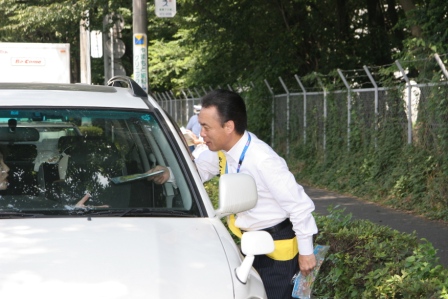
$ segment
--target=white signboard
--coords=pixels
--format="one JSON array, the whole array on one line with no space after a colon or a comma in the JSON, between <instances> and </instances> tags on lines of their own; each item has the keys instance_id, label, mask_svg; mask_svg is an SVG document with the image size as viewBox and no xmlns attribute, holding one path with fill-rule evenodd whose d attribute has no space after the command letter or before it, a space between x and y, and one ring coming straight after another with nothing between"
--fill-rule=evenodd
<instances>
[{"instance_id":1,"label":"white signboard","mask_svg":"<svg viewBox=\"0 0 448 299\"><path fill-rule=\"evenodd\" d=\"M70 83L70 44L36 43L0 43L0 82L35 82L58 83Z\"/></svg>"},{"instance_id":2,"label":"white signboard","mask_svg":"<svg viewBox=\"0 0 448 299\"><path fill-rule=\"evenodd\" d=\"M133 61L134 79L142 88L146 92L148 92L148 55L147 38L146 34L137 34L139 33L133 35Z\"/></svg>"},{"instance_id":3,"label":"white signboard","mask_svg":"<svg viewBox=\"0 0 448 299\"><path fill-rule=\"evenodd\" d=\"M90 34L90 38L91 38L90 42L91 48L90 50L92 59L93 58L101 58L103 55L103 41L102 32L99 30L92 30Z\"/></svg>"},{"instance_id":4,"label":"white signboard","mask_svg":"<svg viewBox=\"0 0 448 299\"><path fill-rule=\"evenodd\" d=\"M157 17L174 17L176 13L176 0L155 0L155 13Z\"/></svg>"}]
</instances>

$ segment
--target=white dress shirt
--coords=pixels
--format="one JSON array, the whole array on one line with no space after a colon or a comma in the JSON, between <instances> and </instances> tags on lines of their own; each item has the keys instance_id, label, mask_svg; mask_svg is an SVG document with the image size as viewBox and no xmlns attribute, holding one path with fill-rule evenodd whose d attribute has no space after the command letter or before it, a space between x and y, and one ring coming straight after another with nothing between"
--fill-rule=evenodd
<instances>
[{"instance_id":1,"label":"white dress shirt","mask_svg":"<svg viewBox=\"0 0 448 299\"><path fill-rule=\"evenodd\" d=\"M258 201L255 207L247 211L237 214L235 225L244 231L258 230L274 226L287 218L291 221L298 240L299 253L303 255L309 255L313 253L313 236L318 231L314 218L311 213L314 209L314 203L304 191L303 187L296 182L294 175L290 172L284 159L279 156L271 147L251 133L245 132L241 139L227 152L223 151L226 157L228 173L236 173L239 160L248 140L248 134L251 134L251 141L247 149L239 172L249 174L255 179L258 195ZM195 160L200 176L204 182L219 174L219 161L217 152L206 150L199 155Z\"/></svg>"}]
</instances>

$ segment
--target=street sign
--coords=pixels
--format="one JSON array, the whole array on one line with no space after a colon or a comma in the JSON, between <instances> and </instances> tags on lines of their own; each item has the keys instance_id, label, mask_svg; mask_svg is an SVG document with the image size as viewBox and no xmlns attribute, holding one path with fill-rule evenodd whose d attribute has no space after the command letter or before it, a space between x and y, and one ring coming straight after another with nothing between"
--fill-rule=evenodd
<instances>
[{"instance_id":1,"label":"street sign","mask_svg":"<svg viewBox=\"0 0 448 299\"><path fill-rule=\"evenodd\" d=\"M134 81L140 85L145 92L148 92L148 55L147 38L146 34L137 33L133 35L133 59Z\"/></svg>"},{"instance_id":2,"label":"street sign","mask_svg":"<svg viewBox=\"0 0 448 299\"><path fill-rule=\"evenodd\" d=\"M155 0L155 13L157 17L162 17L160 18L167 17L174 17L176 13L176 0Z\"/></svg>"},{"instance_id":3,"label":"street sign","mask_svg":"<svg viewBox=\"0 0 448 299\"><path fill-rule=\"evenodd\" d=\"M102 32L99 30L92 30L90 34L90 41L91 48L90 50L92 59L93 58L101 58L103 54L103 41Z\"/></svg>"}]
</instances>

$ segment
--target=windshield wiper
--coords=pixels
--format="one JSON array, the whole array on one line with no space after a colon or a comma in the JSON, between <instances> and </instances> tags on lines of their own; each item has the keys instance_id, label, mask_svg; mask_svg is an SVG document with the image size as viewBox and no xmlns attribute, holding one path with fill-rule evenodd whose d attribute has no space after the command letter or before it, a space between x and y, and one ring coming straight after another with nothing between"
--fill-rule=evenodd
<instances>
[{"instance_id":1,"label":"windshield wiper","mask_svg":"<svg viewBox=\"0 0 448 299\"><path fill-rule=\"evenodd\" d=\"M137 208L121 209L113 209L82 207L69 210L69 215L77 215L82 216L86 215L91 216L116 217L146 217L150 216L155 217L198 217L183 211L178 210L166 209Z\"/></svg>"},{"instance_id":2,"label":"windshield wiper","mask_svg":"<svg viewBox=\"0 0 448 299\"><path fill-rule=\"evenodd\" d=\"M121 216L123 217L130 216L145 216L166 217L198 217L195 215L193 215L180 210L162 209L138 208L132 208L122 212Z\"/></svg>"},{"instance_id":3,"label":"windshield wiper","mask_svg":"<svg viewBox=\"0 0 448 299\"><path fill-rule=\"evenodd\" d=\"M44 217L47 215L43 214L34 213L20 212L8 212L0 211L0 218L31 218Z\"/></svg>"}]
</instances>

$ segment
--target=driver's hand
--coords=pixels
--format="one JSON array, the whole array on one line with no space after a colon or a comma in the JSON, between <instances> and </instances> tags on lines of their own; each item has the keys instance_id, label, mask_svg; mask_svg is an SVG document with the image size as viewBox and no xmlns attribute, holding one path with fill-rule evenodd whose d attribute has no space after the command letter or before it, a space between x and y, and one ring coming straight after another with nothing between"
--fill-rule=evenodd
<instances>
[{"instance_id":1,"label":"driver's hand","mask_svg":"<svg viewBox=\"0 0 448 299\"><path fill-rule=\"evenodd\" d=\"M161 184L163 184L169 180L170 176L170 172L168 168L167 167L158 165L158 166L155 167L146 172L149 173L151 173L157 171L163 170L163 173L160 173L160 174L148 177L148 180L160 185Z\"/></svg>"},{"instance_id":2,"label":"driver's hand","mask_svg":"<svg viewBox=\"0 0 448 299\"><path fill-rule=\"evenodd\" d=\"M82 208L88 208L85 204L89 199L91 196L88 192L80 201L79 200L75 206L75 207ZM100 206L89 206L89 207L96 208L107 208L110 206L108 205L102 205Z\"/></svg>"}]
</instances>

